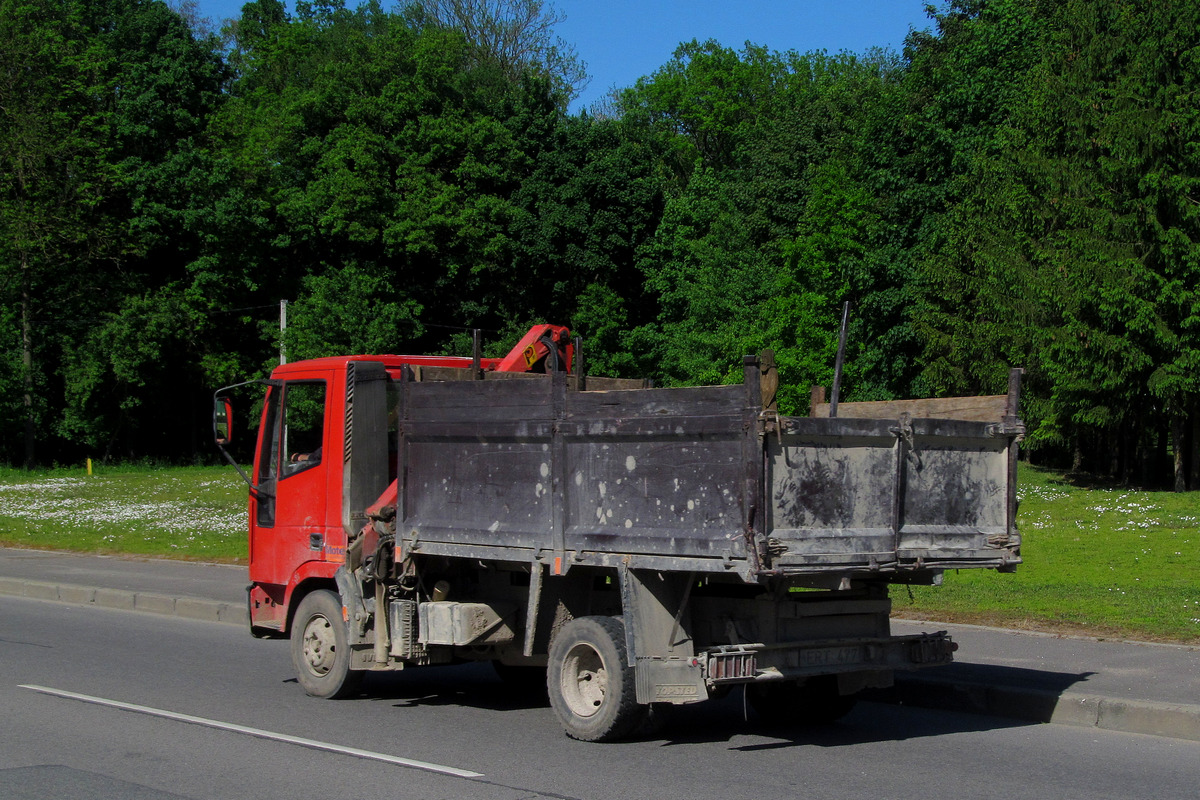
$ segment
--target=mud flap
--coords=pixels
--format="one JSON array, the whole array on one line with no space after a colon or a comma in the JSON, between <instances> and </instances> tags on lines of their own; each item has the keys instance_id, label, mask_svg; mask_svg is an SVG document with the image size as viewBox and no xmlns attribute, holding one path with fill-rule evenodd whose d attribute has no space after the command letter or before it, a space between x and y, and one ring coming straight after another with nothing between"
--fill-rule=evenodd
<instances>
[{"instance_id":1,"label":"mud flap","mask_svg":"<svg viewBox=\"0 0 1200 800\"><path fill-rule=\"evenodd\" d=\"M642 704L659 703L684 704L708 699L702 661L696 658L688 622L687 605L694 576L623 568L619 572L627 645L631 665L635 667L637 702Z\"/></svg>"},{"instance_id":2,"label":"mud flap","mask_svg":"<svg viewBox=\"0 0 1200 800\"><path fill-rule=\"evenodd\" d=\"M697 702L707 699L708 695L700 660L696 658L686 659L675 659L637 658L635 667L636 693L638 702L643 704L654 703L684 704Z\"/></svg>"}]
</instances>

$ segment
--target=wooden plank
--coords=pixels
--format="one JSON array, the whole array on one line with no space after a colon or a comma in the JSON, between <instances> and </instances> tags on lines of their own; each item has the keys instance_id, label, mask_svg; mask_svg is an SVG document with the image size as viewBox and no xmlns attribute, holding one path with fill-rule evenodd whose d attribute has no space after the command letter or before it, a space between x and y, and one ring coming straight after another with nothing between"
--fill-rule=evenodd
<instances>
[{"instance_id":1,"label":"wooden plank","mask_svg":"<svg viewBox=\"0 0 1200 800\"><path fill-rule=\"evenodd\" d=\"M439 367L424 366L414 369L418 380L424 382L468 381L485 380L548 380L550 376L542 373L522 373L487 371L476 373L471 368Z\"/></svg>"},{"instance_id":2,"label":"wooden plank","mask_svg":"<svg viewBox=\"0 0 1200 800\"><path fill-rule=\"evenodd\" d=\"M570 393L567 397L566 419L574 419L578 417L606 420L618 418L649 417L664 419L678 415L694 416L725 415L743 412L743 387L739 385L702 387L658 388L624 391Z\"/></svg>"},{"instance_id":3,"label":"wooden plank","mask_svg":"<svg viewBox=\"0 0 1200 800\"><path fill-rule=\"evenodd\" d=\"M839 402L838 418L880 419L897 419L906 412L914 419L926 418L984 422L1001 422L1005 415L1008 399L1006 395L940 398L863 402ZM829 417L829 403L814 403L810 413L810 417L825 418Z\"/></svg>"},{"instance_id":4,"label":"wooden plank","mask_svg":"<svg viewBox=\"0 0 1200 800\"><path fill-rule=\"evenodd\" d=\"M416 379L423 382L471 381L480 380L494 381L499 380L546 380L550 378L549 374L537 373L499 372L491 370L485 370L480 372L467 368L425 366L413 368ZM628 379L593 376L587 376L584 382L587 391L597 391L640 390L649 387L649 381L642 379ZM568 376L568 387L573 390L577 389L578 377L572 374Z\"/></svg>"},{"instance_id":5,"label":"wooden plank","mask_svg":"<svg viewBox=\"0 0 1200 800\"><path fill-rule=\"evenodd\" d=\"M607 391L636 390L648 388L648 381L643 379L632 379L612 378L596 376L586 376L585 381L585 387L587 391Z\"/></svg>"}]
</instances>

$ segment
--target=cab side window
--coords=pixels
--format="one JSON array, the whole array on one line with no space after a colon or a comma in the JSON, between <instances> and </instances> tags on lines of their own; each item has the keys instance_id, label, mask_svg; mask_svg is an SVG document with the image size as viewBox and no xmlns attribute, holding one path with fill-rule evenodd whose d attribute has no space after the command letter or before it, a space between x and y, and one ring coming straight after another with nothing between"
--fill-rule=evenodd
<instances>
[{"instance_id":1,"label":"cab side window","mask_svg":"<svg viewBox=\"0 0 1200 800\"><path fill-rule=\"evenodd\" d=\"M272 387L267 398L266 429L259 458L258 486L265 493L258 503L257 521L260 526L274 526L275 514L275 496L280 481L286 481L288 477L319 466L323 454L322 450L326 385L324 381L298 381Z\"/></svg>"},{"instance_id":2,"label":"cab side window","mask_svg":"<svg viewBox=\"0 0 1200 800\"><path fill-rule=\"evenodd\" d=\"M319 464L323 454L322 450L326 386L324 382L307 382L303 383L290 383L285 386L283 404L283 440L282 453L286 460L281 471L284 478L301 471L309 469Z\"/></svg>"}]
</instances>

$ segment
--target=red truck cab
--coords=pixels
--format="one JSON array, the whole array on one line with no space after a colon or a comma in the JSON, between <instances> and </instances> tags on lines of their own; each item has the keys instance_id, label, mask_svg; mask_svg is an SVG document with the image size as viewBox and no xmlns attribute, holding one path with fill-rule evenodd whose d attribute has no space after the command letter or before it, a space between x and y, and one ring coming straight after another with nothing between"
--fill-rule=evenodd
<instances>
[{"instance_id":1,"label":"red truck cab","mask_svg":"<svg viewBox=\"0 0 1200 800\"><path fill-rule=\"evenodd\" d=\"M400 380L404 371L417 380L424 369L463 370L467 380L471 371L540 372L569 369L574 350L566 327L543 325L533 327L504 359L439 356L381 355L338 356L287 363L275 368L269 380L258 433L249 504L249 610L252 631L258 636L287 635L290 611L301 595L314 588L334 588L337 569L344 562L347 542L367 522L366 511L395 481L397 432L391 399L394 393L355 391L364 382ZM228 409L227 388L217 392L217 407ZM349 456L353 448L360 449L352 461Z\"/></svg>"}]
</instances>

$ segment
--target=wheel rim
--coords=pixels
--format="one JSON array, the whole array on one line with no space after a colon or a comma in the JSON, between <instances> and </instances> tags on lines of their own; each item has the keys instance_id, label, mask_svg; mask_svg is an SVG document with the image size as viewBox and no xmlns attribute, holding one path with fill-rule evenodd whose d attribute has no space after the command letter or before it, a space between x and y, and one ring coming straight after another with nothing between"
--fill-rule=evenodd
<instances>
[{"instance_id":1,"label":"wheel rim","mask_svg":"<svg viewBox=\"0 0 1200 800\"><path fill-rule=\"evenodd\" d=\"M309 620L303 632L303 652L304 662L310 671L317 676L323 676L329 673L333 666L336 656L336 641L333 627L327 618L322 615L316 615Z\"/></svg>"},{"instance_id":2,"label":"wheel rim","mask_svg":"<svg viewBox=\"0 0 1200 800\"><path fill-rule=\"evenodd\" d=\"M581 643L572 648L564 659L561 682L562 696L569 710L578 717L589 717L597 713L603 706L608 687L608 671L601 656L592 646Z\"/></svg>"}]
</instances>

